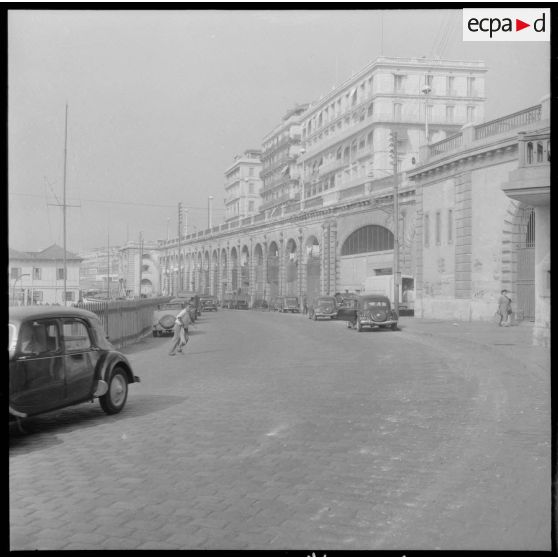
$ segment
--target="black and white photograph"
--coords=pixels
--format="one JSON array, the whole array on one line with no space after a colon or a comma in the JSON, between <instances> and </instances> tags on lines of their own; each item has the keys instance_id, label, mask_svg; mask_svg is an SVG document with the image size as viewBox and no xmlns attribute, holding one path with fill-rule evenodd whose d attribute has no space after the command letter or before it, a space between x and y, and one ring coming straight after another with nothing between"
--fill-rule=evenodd
<instances>
[{"instance_id":1,"label":"black and white photograph","mask_svg":"<svg viewBox=\"0 0 558 558\"><path fill-rule=\"evenodd\" d=\"M321 556L474 552L545 554L556 550L556 475L550 363L550 211L551 11L549 4L269 4L92 4L36 3L6 8L7 226L9 333L9 535L4 551L154 555L168 553Z\"/></svg>"}]
</instances>

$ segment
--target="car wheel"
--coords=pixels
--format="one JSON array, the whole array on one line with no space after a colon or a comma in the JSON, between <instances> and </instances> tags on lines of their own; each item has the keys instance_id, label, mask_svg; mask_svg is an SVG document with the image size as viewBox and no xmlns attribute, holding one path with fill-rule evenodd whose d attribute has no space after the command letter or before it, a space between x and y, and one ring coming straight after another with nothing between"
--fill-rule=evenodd
<instances>
[{"instance_id":1,"label":"car wheel","mask_svg":"<svg viewBox=\"0 0 558 558\"><path fill-rule=\"evenodd\" d=\"M347 326L348 328L352 328L352 323L349 321L347 321Z\"/></svg>"},{"instance_id":2,"label":"car wheel","mask_svg":"<svg viewBox=\"0 0 558 558\"><path fill-rule=\"evenodd\" d=\"M398 326L396 322L395 324L393 324L392 323L391 328L393 331L397 331L398 330Z\"/></svg>"},{"instance_id":3,"label":"car wheel","mask_svg":"<svg viewBox=\"0 0 558 558\"><path fill-rule=\"evenodd\" d=\"M153 336L153 337L157 337L157 331L155 330L152 332Z\"/></svg>"},{"instance_id":4,"label":"car wheel","mask_svg":"<svg viewBox=\"0 0 558 558\"><path fill-rule=\"evenodd\" d=\"M128 389L128 382L126 374L122 368L117 366L112 371L107 392L106 394L100 397L100 404L104 412L108 414L114 414L118 413L123 409L127 399Z\"/></svg>"}]
</instances>

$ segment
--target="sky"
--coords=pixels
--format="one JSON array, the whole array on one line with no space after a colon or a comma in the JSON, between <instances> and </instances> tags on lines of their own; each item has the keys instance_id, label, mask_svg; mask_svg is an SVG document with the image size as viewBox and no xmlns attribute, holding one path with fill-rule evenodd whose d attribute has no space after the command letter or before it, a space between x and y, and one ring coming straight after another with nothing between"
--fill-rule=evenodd
<instances>
[{"instance_id":1,"label":"sky","mask_svg":"<svg viewBox=\"0 0 558 558\"><path fill-rule=\"evenodd\" d=\"M208 228L208 197L212 195L212 224L224 222L224 174L236 155L261 146L262 140L295 104L317 100L381 55L399 57L436 56L453 60L482 60L487 64L485 118L489 120L537 104L550 90L550 44L542 42L462 42L461 28L462 12L457 9L339 10L49 10L8 10L8 247L24 251L40 251L55 243L63 246L63 190L66 183L67 249L76 253L123 244L128 240L158 240L177 236L178 201L188 208L188 232ZM64 168L66 104L68 108L65 181Z\"/></svg>"}]
</instances>

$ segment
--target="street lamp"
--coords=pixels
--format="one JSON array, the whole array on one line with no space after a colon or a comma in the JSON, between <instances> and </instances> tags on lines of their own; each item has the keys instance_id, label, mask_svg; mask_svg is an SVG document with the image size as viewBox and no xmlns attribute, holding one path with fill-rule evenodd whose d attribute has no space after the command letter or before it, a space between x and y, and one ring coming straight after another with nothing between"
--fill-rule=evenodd
<instances>
[{"instance_id":1,"label":"street lamp","mask_svg":"<svg viewBox=\"0 0 558 558\"><path fill-rule=\"evenodd\" d=\"M425 83L421 90L425 97L425 131L426 145L429 141L428 139L429 135L428 124L428 96L432 89L427 80L427 76L425 76Z\"/></svg>"},{"instance_id":2,"label":"street lamp","mask_svg":"<svg viewBox=\"0 0 558 558\"><path fill-rule=\"evenodd\" d=\"M212 227L212 204L213 196L208 196L208 228L211 229Z\"/></svg>"},{"instance_id":3,"label":"street lamp","mask_svg":"<svg viewBox=\"0 0 558 558\"><path fill-rule=\"evenodd\" d=\"M300 182L301 189L300 202L300 210L302 211L304 208L304 199L305 187L304 182L305 166L305 162L303 159L302 164L302 170ZM305 154L306 152L305 148L301 148L299 151L299 157Z\"/></svg>"},{"instance_id":4,"label":"street lamp","mask_svg":"<svg viewBox=\"0 0 558 558\"><path fill-rule=\"evenodd\" d=\"M15 292L17 281L22 279L22 278L26 276L30 276L29 272L18 276L14 281L13 289L12 294L12 302L15 306Z\"/></svg>"}]
</instances>

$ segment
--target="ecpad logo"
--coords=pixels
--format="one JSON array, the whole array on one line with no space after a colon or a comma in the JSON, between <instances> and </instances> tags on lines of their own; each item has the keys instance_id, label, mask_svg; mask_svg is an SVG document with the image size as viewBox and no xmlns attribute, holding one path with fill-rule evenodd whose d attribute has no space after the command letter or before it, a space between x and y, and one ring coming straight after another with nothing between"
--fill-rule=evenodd
<instances>
[{"instance_id":1,"label":"ecpad logo","mask_svg":"<svg viewBox=\"0 0 558 558\"><path fill-rule=\"evenodd\" d=\"M550 8L538 9L534 8L524 9L480 9L463 9L463 41L550 41Z\"/></svg>"}]
</instances>

